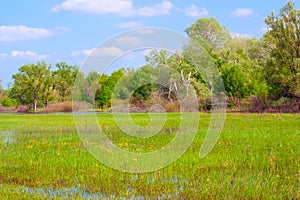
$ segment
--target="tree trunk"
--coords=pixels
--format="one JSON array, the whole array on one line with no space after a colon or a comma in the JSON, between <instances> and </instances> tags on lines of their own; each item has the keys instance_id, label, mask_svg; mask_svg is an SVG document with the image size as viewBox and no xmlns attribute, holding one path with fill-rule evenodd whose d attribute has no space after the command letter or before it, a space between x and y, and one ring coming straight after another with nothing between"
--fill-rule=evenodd
<instances>
[{"instance_id":1,"label":"tree trunk","mask_svg":"<svg viewBox=\"0 0 300 200\"><path fill-rule=\"evenodd\" d=\"M34 90L34 111L36 114L37 106L37 92L38 91Z\"/></svg>"}]
</instances>

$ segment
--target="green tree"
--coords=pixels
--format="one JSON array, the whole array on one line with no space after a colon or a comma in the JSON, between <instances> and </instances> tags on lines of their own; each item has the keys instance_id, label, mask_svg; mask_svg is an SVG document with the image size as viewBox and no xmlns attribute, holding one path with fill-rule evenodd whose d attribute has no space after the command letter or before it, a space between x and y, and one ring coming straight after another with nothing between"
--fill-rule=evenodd
<instances>
[{"instance_id":1,"label":"green tree","mask_svg":"<svg viewBox=\"0 0 300 200\"><path fill-rule=\"evenodd\" d=\"M278 95L278 99L280 96L296 98L300 100L300 10L295 9L293 2L288 2L280 11L279 15L275 15L273 11L265 20L265 22L268 26L268 30L264 37L270 45L269 46L271 53L271 57L265 67L268 82L271 84L273 92Z\"/></svg>"},{"instance_id":2,"label":"green tree","mask_svg":"<svg viewBox=\"0 0 300 200\"><path fill-rule=\"evenodd\" d=\"M2 101L5 97L5 92L3 88L1 83L2 81L0 78L0 101Z\"/></svg>"},{"instance_id":3,"label":"green tree","mask_svg":"<svg viewBox=\"0 0 300 200\"><path fill-rule=\"evenodd\" d=\"M216 18L213 17L209 18L200 18L196 20L197 21L190 26L185 30L189 38L196 40L202 44L209 53L215 53L220 49L222 49L231 38L230 33L226 27L221 25L217 20Z\"/></svg>"},{"instance_id":4,"label":"green tree","mask_svg":"<svg viewBox=\"0 0 300 200\"><path fill-rule=\"evenodd\" d=\"M164 50L160 51L153 50L147 57L146 55L146 60L150 66L157 68L158 77L163 78L165 83L160 89L160 93L162 93L164 97L170 101L173 101L174 98L180 94L187 97L191 85L195 89L198 95L203 97L208 95L208 91L206 85L203 80L203 78L199 72L185 59L185 55L178 51L173 54L171 54Z\"/></svg>"},{"instance_id":5,"label":"green tree","mask_svg":"<svg viewBox=\"0 0 300 200\"><path fill-rule=\"evenodd\" d=\"M223 65L221 68L222 77L224 85L226 92L227 95L229 96L241 98L245 97L249 94L249 90L247 87L247 77L243 73L239 67L238 65Z\"/></svg>"},{"instance_id":6,"label":"green tree","mask_svg":"<svg viewBox=\"0 0 300 200\"><path fill-rule=\"evenodd\" d=\"M196 44L195 42L199 44L207 51L208 57L201 60L201 55L199 54L198 64L203 76L212 81L212 83L207 83L209 90L213 91L210 87L215 84L214 89L215 90L219 91L218 87L222 88L222 84L218 82L222 79L214 80L218 72L211 72L212 69L207 69L203 66L209 65L209 61L204 59L208 59L212 61L220 71L223 81L225 89L227 95L232 97L243 98L252 95L263 95L267 93L267 84L264 77L263 70L263 66L266 62L267 52L264 47L264 41L255 38L231 37L229 32L226 27L220 25L218 21L214 18L199 18L196 22L186 29L187 34L192 42L186 49L185 55L189 56L193 51L195 54L194 48L189 46ZM197 78L201 80L201 74Z\"/></svg>"},{"instance_id":7,"label":"green tree","mask_svg":"<svg viewBox=\"0 0 300 200\"><path fill-rule=\"evenodd\" d=\"M7 107L17 106L18 104L18 102L14 99L9 98L11 97L6 96L1 102L2 106Z\"/></svg>"},{"instance_id":8,"label":"green tree","mask_svg":"<svg viewBox=\"0 0 300 200\"><path fill-rule=\"evenodd\" d=\"M79 71L78 72L76 76L76 81L74 82L74 86L72 92L72 101L75 101L89 103L94 103L94 101L92 98L91 89L87 81L83 72Z\"/></svg>"},{"instance_id":9,"label":"green tree","mask_svg":"<svg viewBox=\"0 0 300 200\"><path fill-rule=\"evenodd\" d=\"M55 65L57 69L53 73L55 83L54 87L58 94L58 100L63 102L71 100L72 91L74 86L77 74L79 70L78 66L76 66L68 65L68 64L64 62L60 62Z\"/></svg>"},{"instance_id":10,"label":"green tree","mask_svg":"<svg viewBox=\"0 0 300 200\"><path fill-rule=\"evenodd\" d=\"M45 93L50 87L54 87L50 83L49 79L51 79L51 72L50 70L51 66L49 66L44 62L39 62L36 64L32 64L21 66L18 70L19 72L11 76L14 80L12 88L10 90L10 98L16 99L19 103L24 104L28 104L33 106L34 112L36 112L38 105L44 103Z\"/></svg>"},{"instance_id":11,"label":"green tree","mask_svg":"<svg viewBox=\"0 0 300 200\"><path fill-rule=\"evenodd\" d=\"M129 91L133 92L133 96L139 98L140 100L144 100L148 99L152 92L156 90L157 88L158 87L154 84L153 84L157 78L157 70L153 67L146 65L136 70L132 77L131 76L129 87L128 86Z\"/></svg>"},{"instance_id":12,"label":"green tree","mask_svg":"<svg viewBox=\"0 0 300 200\"><path fill-rule=\"evenodd\" d=\"M103 108L110 105L111 100L113 91L114 91L114 88L117 83L123 76L125 72L125 70L124 69L120 69L115 71L110 75L112 76L105 75L107 74L102 74L99 80L98 87L97 92L96 90L95 100L98 107Z\"/></svg>"},{"instance_id":13,"label":"green tree","mask_svg":"<svg viewBox=\"0 0 300 200\"><path fill-rule=\"evenodd\" d=\"M214 17L209 18L201 18L197 19L195 23L190 26L186 28L186 32L189 38L189 42L186 46L184 50L184 56L187 61L193 64L196 69L200 72L200 77L202 77L206 84L209 94L218 95L223 94L224 87L221 79L219 76L218 70L210 66L215 66L220 70L222 60L220 55L224 49L232 39L230 33L226 27L221 25Z\"/></svg>"},{"instance_id":14,"label":"green tree","mask_svg":"<svg viewBox=\"0 0 300 200\"><path fill-rule=\"evenodd\" d=\"M86 80L89 87L91 91L96 91L98 84L99 81L101 77L102 76L95 71L91 71L86 77L85 80Z\"/></svg>"},{"instance_id":15,"label":"green tree","mask_svg":"<svg viewBox=\"0 0 300 200\"><path fill-rule=\"evenodd\" d=\"M254 38L247 38L235 37L227 44L225 48L220 52L219 69L221 73L227 95L235 97L242 98L252 95L266 95L268 90L266 81L264 76L263 69L263 64L260 63L264 61L260 54L256 52L261 45L261 41Z\"/></svg>"}]
</instances>

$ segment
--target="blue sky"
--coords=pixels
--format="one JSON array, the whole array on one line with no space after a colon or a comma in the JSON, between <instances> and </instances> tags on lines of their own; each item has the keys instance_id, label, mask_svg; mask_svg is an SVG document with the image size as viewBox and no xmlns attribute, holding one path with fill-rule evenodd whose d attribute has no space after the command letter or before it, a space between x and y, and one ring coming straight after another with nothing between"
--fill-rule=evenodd
<instances>
[{"instance_id":1,"label":"blue sky","mask_svg":"<svg viewBox=\"0 0 300 200\"><path fill-rule=\"evenodd\" d=\"M0 78L4 87L7 88L8 83L12 82L11 75L17 72L17 69L22 65L39 61L45 61L49 64L53 64L62 61L72 64L80 65L93 48L97 47L100 43L115 35L131 29L147 27L158 27L171 29L183 33L186 27L192 24L197 18L215 16L220 23L228 28L232 35L239 35L247 37L255 36L260 37L264 34L265 30L264 18L273 11L278 14L280 8L286 4L287 0L266 1L250 0L159 0L39 0L10 0L0 6ZM299 9L299 2L295 5Z\"/></svg>"}]
</instances>

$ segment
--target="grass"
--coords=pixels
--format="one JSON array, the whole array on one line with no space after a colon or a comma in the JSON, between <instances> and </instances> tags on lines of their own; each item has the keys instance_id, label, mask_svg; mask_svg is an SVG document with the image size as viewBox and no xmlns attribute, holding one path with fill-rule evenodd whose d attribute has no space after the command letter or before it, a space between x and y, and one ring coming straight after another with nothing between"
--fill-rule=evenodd
<instances>
[{"instance_id":1,"label":"grass","mask_svg":"<svg viewBox=\"0 0 300 200\"><path fill-rule=\"evenodd\" d=\"M210 114L202 114L196 138L185 154L172 164L158 171L141 174L124 173L107 167L94 158L85 148L76 132L72 114L47 115L0 115L0 199L131 199L273 199L294 199L299 198L300 176L300 148L300 116L295 114L228 114L226 120L222 134L217 144L207 157L200 159L198 154L209 124ZM180 114L173 114L167 115L167 121L160 134L148 139L137 139L126 135L120 131L115 123L111 114L101 114L97 115L100 124L106 131L109 138L116 144L127 151L142 152L149 152L161 148L169 142L174 136L180 120ZM133 114L134 122L145 125L149 122L148 114Z\"/></svg>"}]
</instances>

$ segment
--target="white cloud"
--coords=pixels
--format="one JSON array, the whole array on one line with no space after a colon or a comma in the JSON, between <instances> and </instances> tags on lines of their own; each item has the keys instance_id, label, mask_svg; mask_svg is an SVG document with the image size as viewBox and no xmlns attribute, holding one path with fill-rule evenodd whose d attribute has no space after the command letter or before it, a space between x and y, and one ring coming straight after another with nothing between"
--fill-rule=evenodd
<instances>
[{"instance_id":1,"label":"white cloud","mask_svg":"<svg viewBox=\"0 0 300 200\"><path fill-rule=\"evenodd\" d=\"M153 16L166 15L170 14L170 12L174 7L174 6L170 1L166 0L164 0L162 3L153 5L154 6L149 6L136 9L136 14L133 13L133 15L143 16L148 17Z\"/></svg>"},{"instance_id":2,"label":"white cloud","mask_svg":"<svg viewBox=\"0 0 300 200\"><path fill-rule=\"evenodd\" d=\"M109 56L114 57L122 55L124 52L120 49L116 47L104 47L100 48L97 48L92 52L93 56Z\"/></svg>"},{"instance_id":3,"label":"white cloud","mask_svg":"<svg viewBox=\"0 0 300 200\"><path fill-rule=\"evenodd\" d=\"M66 0L60 4L53 7L52 10L53 12L66 11L71 11L88 13L97 14L105 14L109 13L116 14L120 13L121 11L125 12L131 9L132 9L133 5L132 1L122 0Z\"/></svg>"},{"instance_id":4,"label":"white cloud","mask_svg":"<svg viewBox=\"0 0 300 200\"><path fill-rule=\"evenodd\" d=\"M160 3L154 5L142 7L136 7L132 0L66 0L61 3L55 6L52 9L53 12L66 11L70 11L83 13L100 14L115 14L123 16L143 16L148 17L153 16L166 15L170 13L174 6L169 0L164 0Z\"/></svg>"},{"instance_id":5,"label":"white cloud","mask_svg":"<svg viewBox=\"0 0 300 200\"><path fill-rule=\"evenodd\" d=\"M34 52L30 51L22 51L12 50L10 56L13 58L28 60L41 60L50 58L50 55L40 55Z\"/></svg>"},{"instance_id":6,"label":"white cloud","mask_svg":"<svg viewBox=\"0 0 300 200\"><path fill-rule=\"evenodd\" d=\"M231 13L231 17L240 18L244 18L249 17L255 15L254 11L252 10L254 9L248 8L238 8L233 12Z\"/></svg>"},{"instance_id":7,"label":"white cloud","mask_svg":"<svg viewBox=\"0 0 300 200\"><path fill-rule=\"evenodd\" d=\"M238 34L240 33L233 33L232 36L238 38L252 38L253 36L253 35L246 33Z\"/></svg>"},{"instance_id":8,"label":"white cloud","mask_svg":"<svg viewBox=\"0 0 300 200\"><path fill-rule=\"evenodd\" d=\"M72 51L71 54L72 57L85 56L87 56L91 54L94 49L89 49L91 50L85 49L84 50L76 51Z\"/></svg>"},{"instance_id":9,"label":"white cloud","mask_svg":"<svg viewBox=\"0 0 300 200\"><path fill-rule=\"evenodd\" d=\"M121 37L116 39L116 43L119 45L134 46L139 46L142 42L140 38L132 36L128 36L124 37Z\"/></svg>"},{"instance_id":10,"label":"white cloud","mask_svg":"<svg viewBox=\"0 0 300 200\"><path fill-rule=\"evenodd\" d=\"M71 56L73 57L84 56L103 57L107 57L106 56L110 57L114 57L122 55L124 52L120 49L116 47L103 47L101 48L94 48L89 50L87 49L79 51L75 51L71 52Z\"/></svg>"},{"instance_id":11,"label":"white cloud","mask_svg":"<svg viewBox=\"0 0 300 200\"><path fill-rule=\"evenodd\" d=\"M195 17L204 17L209 15L209 11L204 7L197 7L197 6L193 4L189 7L185 8L185 10L184 11L186 16Z\"/></svg>"},{"instance_id":12,"label":"white cloud","mask_svg":"<svg viewBox=\"0 0 300 200\"><path fill-rule=\"evenodd\" d=\"M9 42L13 41L30 40L41 39L47 37L54 36L62 33L68 30L67 28L63 27L53 30L41 28L35 28L29 27L22 25L18 25L14 26L0 26L0 42Z\"/></svg>"},{"instance_id":13,"label":"white cloud","mask_svg":"<svg viewBox=\"0 0 300 200\"><path fill-rule=\"evenodd\" d=\"M0 53L0 59L4 59L8 57L9 55L5 53Z\"/></svg>"},{"instance_id":14,"label":"white cloud","mask_svg":"<svg viewBox=\"0 0 300 200\"><path fill-rule=\"evenodd\" d=\"M120 28L136 28L141 26L142 24L142 22L140 21L127 21L129 22L124 22L116 24L115 23L115 27Z\"/></svg>"},{"instance_id":15,"label":"white cloud","mask_svg":"<svg viewBox=\"0 0 300 200\"><path fill-rule=\"evenodd\" d=\"M37 53L30 51L24 51L12 50L11 53L7 54L8 53L0 53L0 59L7 59L11 58L15 59L30 60L42 60L50 58L50 55L41 55Z\"/></svg>"}]
</instances>

